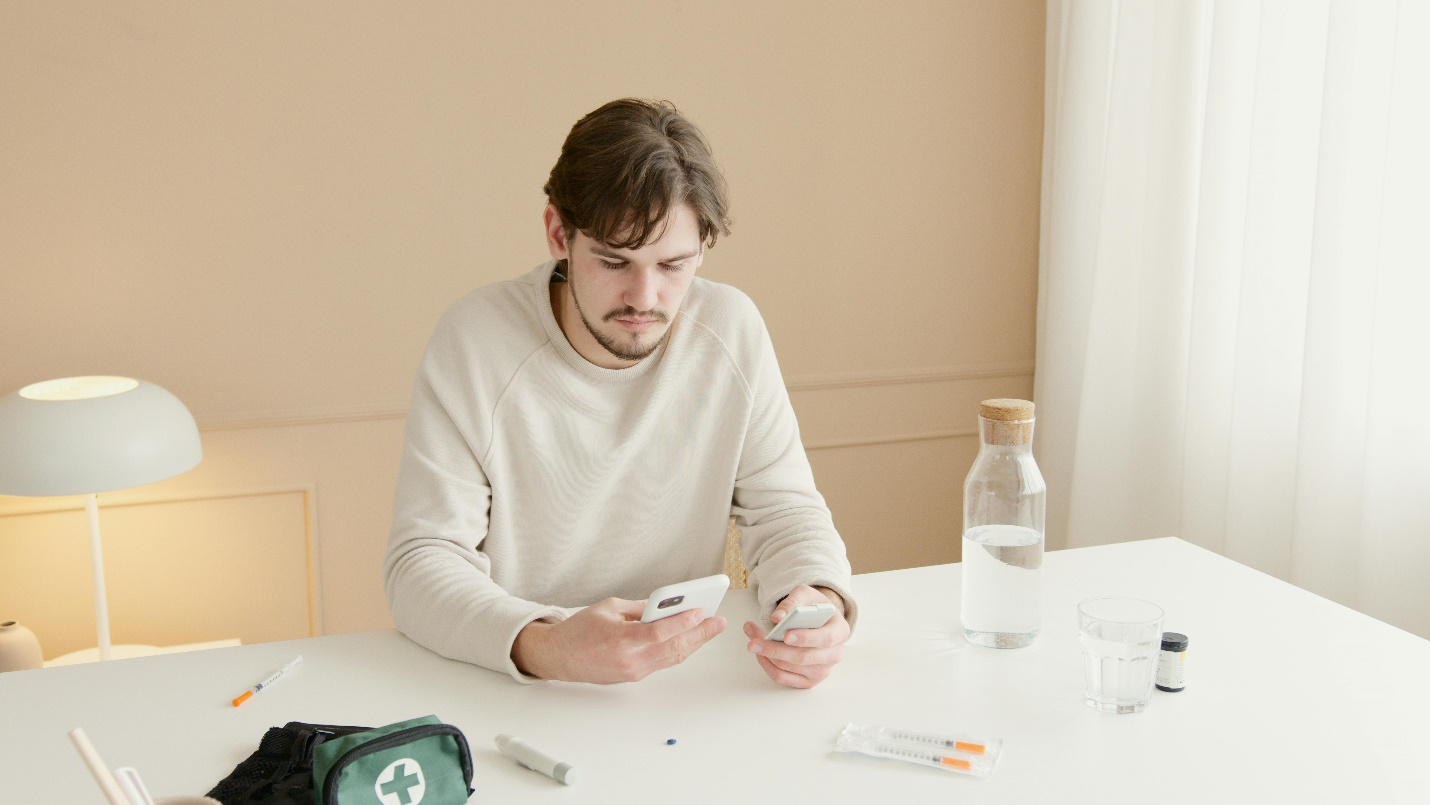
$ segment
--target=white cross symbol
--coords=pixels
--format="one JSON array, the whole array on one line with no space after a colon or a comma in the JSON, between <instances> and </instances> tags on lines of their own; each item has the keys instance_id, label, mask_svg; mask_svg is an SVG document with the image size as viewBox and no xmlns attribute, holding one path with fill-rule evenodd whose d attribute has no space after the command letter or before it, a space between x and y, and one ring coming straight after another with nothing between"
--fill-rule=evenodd
<instances>
[{"instance_id":1,"label":"white cross symbol","mask_svg":"<svg viewBox=\"0 0 1430 805\"><path fill-rule=\"evenodd\" d=\"M384 805L419 805L425 793L425 777L419 764L411 758L402 758L388 765L378 776L374 787L378 800Z\"/></svg>"}]
</instances>

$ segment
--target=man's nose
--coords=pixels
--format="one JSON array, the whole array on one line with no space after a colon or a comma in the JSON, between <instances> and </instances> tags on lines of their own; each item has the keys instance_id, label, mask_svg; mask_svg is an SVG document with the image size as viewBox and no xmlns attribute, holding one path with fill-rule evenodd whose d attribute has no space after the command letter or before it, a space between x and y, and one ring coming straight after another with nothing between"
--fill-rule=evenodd
<instances>
[{"instance_id":1,"label":"man's nose","mask_svg":"<svg viewBox=\"0 0 1430 805\"><path fill-rule=\"evenodd\" d=\"M658 289L659 278L657 274L658 269L634 270L623 300L628 306L640 311L648 311L654 309L658 300Z\"/></svg>"}]
</instances>

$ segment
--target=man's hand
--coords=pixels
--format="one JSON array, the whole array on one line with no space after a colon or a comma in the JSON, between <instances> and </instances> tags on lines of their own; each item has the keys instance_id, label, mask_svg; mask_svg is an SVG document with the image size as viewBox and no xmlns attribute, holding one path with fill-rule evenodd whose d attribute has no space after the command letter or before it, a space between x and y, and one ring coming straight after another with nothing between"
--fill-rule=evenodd
<instances>
[{"instance_id":1,"label":"man's hand","mask_svg":"<svg viewBox=\"0 0 1430 805\"><path fill-rule=\"evenodd\" d=\"M743 630L750 639L747 649L756 654L760 665L774 681L793 688L810 688L827 678L842 656L843 644L849 639L850 627L844 616L844 603L837 596L806 585L799 585L776 607L771 616L773 623L781 622L795 606L834 602L836 609L835 616L818 629L793 629L786 634L784 643L764 640L758 625L748 621Z\"/></svg>"},{"instance_id":2,"label":"man's hand","mask_svg":"<svg viewBox=\"0 0 1430 805\"><path fill-rule=\"evenodd\" d=\"M717 616L706 619L700 610L693 610L649 623L640 623L644 602L609 598L581 610L566 620L555 624L538 621L529 624L519 633L512 650L512 658L523 673L546 679L607 684L640 680L655 671L681 663L726 628L726 619Z\"/></svg>"}]
</instances>

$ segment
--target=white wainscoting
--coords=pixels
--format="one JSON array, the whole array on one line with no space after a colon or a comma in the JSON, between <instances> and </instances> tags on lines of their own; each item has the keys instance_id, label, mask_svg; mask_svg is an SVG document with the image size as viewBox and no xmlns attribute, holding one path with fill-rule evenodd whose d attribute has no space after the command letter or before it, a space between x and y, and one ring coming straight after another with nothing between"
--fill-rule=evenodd
<instances>
[{"instance_id":1,"label":"white wainscoting","mask_svg":"<svg viewBox=\"0 0 1430 805\"><path fill-rule=\"evenodd\" d=\"M195 494L137 497L120 493L99 496L102 542L112 642L162 646L234 638L250 643L306 637L323 633L317 572L313 488L229 490ZM88 534L82 498L11 499L0 518L0 614L29 626L39 636L46 659L96 645Z\"/></svg>"},{"instance_id":2,"label":"white wainscoting","mask_svg":"<svg viewBox=\"0 0 1430 805\"><path fill-rule=\"evenodd\" d=\"M391 626L380 573L400 452L403 410L388 408L257 412L201 422L206 457L197 469L169 481L100 497L114 641L169 644L235 637L251 642ZM1033 364L1029 361L900 371L877 371L787 378L814 473L844 538L856 573L959 561L963 480L977 450L978 401L993 397L1031 397ZM47 658L94 644L87 543L81 499L2 499L0 503L0 617L25 622L41 636Z\"/></svg>"},{"instance_id":3,"label":"white wainscoting","mask_svg":"<svg viewBox=\"0 0 1430 805\"><path fill-rule=\"evenodd\" d=\"M786 381L816 477L846 541L856 573L960 561L962 483L978 447L977 413L980 400L996 397L1032 398L1034 362L1030 360L791 376ZM394 406L380 408L252 412L203 423L205 431L240 433L248 429L340 427L365 423L399 429L406 411ZM385 513L360 544L338 548L347 557L350 549L365 553L364 563L376 565L386 533ZM368 619L382 592L367 582L368 596L349 600ZM374 486L362 497L390 498L391 488ZM347 588L360 587L350 578L335 581ZM339 596L330 595L333 607L346 609ZM319 482L326 483L319 459L315 462ZM373 460L395 461L396 455L383 455ZM351 500L356 490L341 490ZM359 535L345 532L344 542ZM329 534L326 544L338 542Z\"/></svg>"},{"instance_id":4,"label":"white wainscoting","mask_svg":"<svg viewBox=\"0 0 1430 805\"><path fill-rule=\"evenodd\" d=\"M962 485L978 449L977 413L981 400L998 397L1032 398L1033 362L1026 361L898 371L878 371L790 378L788 385L815 476L844 538L855 572L870 572L959 561L961 557Z\"/></svg>"}]
</instances>

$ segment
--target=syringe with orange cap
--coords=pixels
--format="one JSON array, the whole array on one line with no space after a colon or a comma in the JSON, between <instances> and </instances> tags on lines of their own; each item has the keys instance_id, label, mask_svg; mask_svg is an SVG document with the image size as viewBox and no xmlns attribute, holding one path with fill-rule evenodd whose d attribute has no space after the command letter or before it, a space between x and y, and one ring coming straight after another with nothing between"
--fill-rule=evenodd
<instances>
[{"instance_id":1,"label":"syringe with orange cap","mask_svg":"<svg viewBox=\"0 0 1430 805\"><path fill-rule=\"evenodd\" d=\"M303 657L300 655L283 666L271 675L232 700L232 707L238 707L255 694L261 691L278 680L294 667L303 661Z\"/></svg>"},{"instance_id":2,"label":"syringe with orange cap","mask_svg":"<svg viewBox=\"0 0 1430 805\"><path fill-rule=\"evenodd\" d=\"M887 757L982 777L990 777L1001 751L1002 739L986 739L960 735L943 735L895 729L879 726L863 726L849 723L839 736L837 747L839 751L854 752L880 757Z\"/></svg>"}]
</instances>

